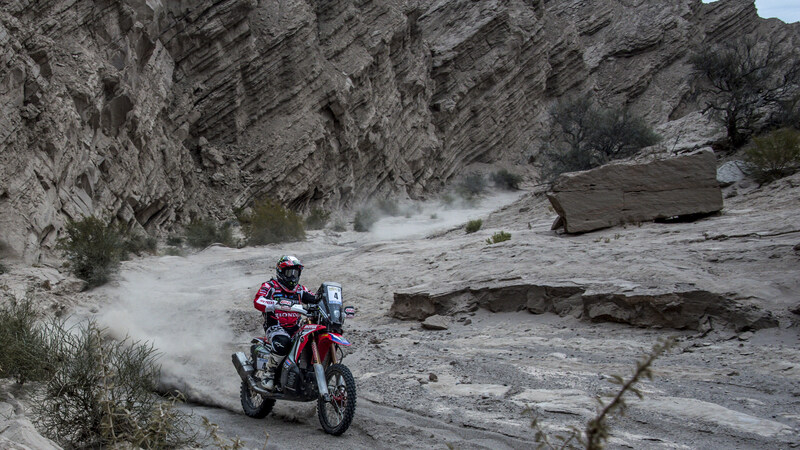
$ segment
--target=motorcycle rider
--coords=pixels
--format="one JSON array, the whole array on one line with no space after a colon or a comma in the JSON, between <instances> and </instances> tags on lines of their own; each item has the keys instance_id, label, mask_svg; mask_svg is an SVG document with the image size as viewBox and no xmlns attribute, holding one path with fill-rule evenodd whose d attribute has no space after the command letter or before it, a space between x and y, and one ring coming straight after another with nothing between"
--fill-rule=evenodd
<instances>
[{"instance_id":1,"label":"motorcycle rider","mask_svg":"<svg viewBox=\"0 0 800 450\"><path fill-rule=\"evenodd\" d=\"M270 357L265 369L266 375L262 383L265 389L272 391L275 385L274 380L275 370L283 359L289 353L291 346L291 335L299 329L300 314L290 310L291 305L298 303L315 304L319 301L315 294L310 291L304 286L298 284L303 265L296 257L289 255L281 257L276 265L276 277L262 284L254 299L254 307L261 312L264 318L264 329L270 343L271 349Z\"/></svg>"}]
</instances>

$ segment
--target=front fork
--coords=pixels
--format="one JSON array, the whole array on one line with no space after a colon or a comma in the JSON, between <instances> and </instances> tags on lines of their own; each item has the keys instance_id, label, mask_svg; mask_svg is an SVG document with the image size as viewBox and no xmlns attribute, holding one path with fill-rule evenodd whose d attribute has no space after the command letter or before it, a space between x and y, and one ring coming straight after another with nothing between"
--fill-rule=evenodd
<instances>
[{"instance_id":1,"label":"front fork","mask_svg":"<svg viewBox=\"0 0 800 450\"><path fill-rule=\"evenodd\" d=\"M325 377L324 369L321 363L318 349L316 341L312 340L311 344L312 344L313 365L316 377L317 385L319 393L325 402L330 402L331 398Z\"/></svg>"}]
</instances>

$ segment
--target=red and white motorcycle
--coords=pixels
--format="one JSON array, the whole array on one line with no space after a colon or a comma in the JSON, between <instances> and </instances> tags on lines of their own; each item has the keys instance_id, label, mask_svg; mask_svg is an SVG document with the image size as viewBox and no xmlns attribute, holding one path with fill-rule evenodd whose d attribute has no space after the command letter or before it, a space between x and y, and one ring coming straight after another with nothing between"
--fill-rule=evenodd
<instances>
[{"instance_id":1,"label":"red and white motorcycle","mask_svg":"<svg viewBox=\"0 0 800 450\"><path fill-rule=\"evenodd\" d=\"M240 396L243 409L246 415L256 418L263 418L271 412L276 400L283 400L307 402L316 400L318 404L318 417L325 432L334 435L340 435L348 429L354 416L356 405L356 385L350 370L341 363L344 356L342 348L352 345L341 335L345 318L354 317L355 310L352 306L343 307L341 284L325 281L317 292L322 297L317 305L308 305L307 311L299 304L290 305L290 310L303 316L300 327L292 338L292 349L275 371L275 388L271 391L264 389L261 383L270 352L267 337L256 337L251 342L250 357L239 351L232 355L232 360L242 380Z\"/></svg>"}]
</instances>

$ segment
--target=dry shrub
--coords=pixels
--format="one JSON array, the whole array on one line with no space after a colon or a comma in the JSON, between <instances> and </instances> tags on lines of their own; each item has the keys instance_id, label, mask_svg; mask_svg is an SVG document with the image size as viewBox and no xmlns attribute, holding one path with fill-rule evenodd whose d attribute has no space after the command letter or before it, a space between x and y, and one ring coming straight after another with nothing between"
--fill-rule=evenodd
<instances>
[{"instance_id":1,"label":"dry shrub","mask_svg":"<svg viewBox=\"0 0 800 450\"><path fill-rule=\"evenodd\" d=\"M354 231L361 232L365 232L369 231L377 220L378 219L377 215L373 209L369 207L363 207L357 211L354 220Z\"/></svg>"},{"instance_id":2,"label":"dry shrub","mask_svg":"<svg viewBox=\"0 0 800 450\"><path fill-rule=\"evenodd\" d=\"M334 223L332 230L336 232L343 232L347 230L346 225L343 220L339 219L337 219Z\"/></svg>"},{"instance_id":3,"label":"dry shrub","mask_svg":"<svg viewBox=\"0 0 800 450\"><path fill-rule=\"evenodd\" d=\"M185 237L188 245L195 248L204 248L215 243L219 243L229 247L234 245L234 241L230 225L226 223L219 224L209 219L196 219L186 226L185 231Z\"/></svg>"},{"instance_id":4,"label":"dry shrub","mask_svg":"<svg viewBox=\"0 0 800 450\"><path fill-rule=\"evenodd\" d=\"M154 393L161 368L156 363L157 355L151 345L129 340L117 341L110 339L103 330L91 321L72 329L66 329L62 322L52 322L45 330L48 354L47 359L56 362L48 381L38 394L34 411L36 424L47 436L66 447L116 447L122 444L130 444L137 448L160 448L192 445L196 443L196 435L191 432L185 415L175 408L175 397L166 403Z\"/></svg>"},{"instance_id":5,"label":"dry shrub","mask_svg":"<svg viewBox=\"0 0 800 450\"><path fill-rule=\"evenodd\" d=\"M125 253L132 253L140 256L145 253L153 255L157 254L158 246L158 242L155 237L145 234L133 233L124 238L123 243L123 249Z\"/></svg>"},{"instance_id":6,"label":"dry shrub","mask_svg":"<svg viewBox=\"0 0 800 450\"><path fill-rule=\"evenodd\" d=\"M377 207L381 214L382 215L395 217L404 214L401 210L397 200L392 198L385 198L377 202Z\"/></svg>"},{"instance_id":7,"label":"dry shrub","mask_svg":"<svg viewBox=\"0 0 800 450\"><path fill-rule=\"evenodd\" d=\"M174 235L169 235L166 240L166 244L169 246L177 247L181 247L183 244L183 240L184 240L182 236Z\"/></svg>"},{"instance_id":8,"label":"dry shrub","mask_svg":"<svg viewBox=\"0 0 800 450\"><path fill-rule=\"evenodd\" d=\"M285 208L280 204L266 197L255 202L251 213L240 215L239 219L249 245L261 245L274 243L293 242L305 239L305 231L302 219L294 212Z\"/></svg>"},{"instance_id":9,"label":"dry shrub","mask_svg":"<svg viewBox=\"0 0 800 450\"><path fill-rule=\"evenodd\" d=\"M492 180L497 187L508 190L518 190L520 184L522 180L521 176L513 173L505 169L499 171L492 174Z\"/></svg>"},{"instance_id":10,"label":"dry shrub","mask_svg":"<svg viewBox=\"0 0 800 450\"><path fill-rule=\"evenodd\" d=\"M167 247L164 251L164 255L169 256L178 256L182 257L186 256L182 248L178 247L174 247L170 246L171 247Z\"/></svg>"},{"instance_id":11,"label":"dry shrub","mask_svg":"<svg viewBox=\"0 0 800 450\"><path fill-rule=\"evenodd\" d=\"M467 175L457 184L456 189L457 193L464 199L471 200L482 195L486 190L487 187L485 178L480 173L474 172Z\"/></svg>"},{"instance_id":12,"label":"dry shrub","mask_svg":"<svg viewBox=\"0 0 800 450\"><path fill-rule=\"evenodd\" d=\"M109 277L119 267L119 262L125 254L123 246L123 238L118 228L107 224L103 221L92 216L76 221L69 220L64 229L64 236L59 239L57 248L63 252L69 263L70 270L78 277L88 282L90 286L98 286L108 281Z\"/></svg>"},{"instance_id":13,"label":"dry shrub","mask_svg":"<svg viewBox=\"0 0 800 450\"><path fill-rule=\"evenodd\" d=\"M41 381L48 375L46 341L42 326L37 322L38 317L37 310L32 302L26 298L20 301L14 300L0 308L0 378L13 378L17 383L22 384L29 380L36 381Z\"/></svg>"},{"instance_id":14,"label":"dry shrub","mask_svg":"<svg viewBox=\"0 0 800 450\"><path fill-rule=\"evenodd\" d=\"M330 217L331 213L320 208L313 208L309 214L305 219L305 225L307 229L312 230L316 230L323 229L328 222Z\"/></svg>"},{"instance_id":15,"label":"dry shrub","mask_svg":"<svg viewBox=\"0 0 800 450\"><path fill-rule=\"evenodd\" d=\"M760 183L767 183L791 174L797 171L800 164L800 131L789 128L783 128L759 137L754 137L752 145L745 152L745 158L752 174Z\"/></svg>"}]
</instances>

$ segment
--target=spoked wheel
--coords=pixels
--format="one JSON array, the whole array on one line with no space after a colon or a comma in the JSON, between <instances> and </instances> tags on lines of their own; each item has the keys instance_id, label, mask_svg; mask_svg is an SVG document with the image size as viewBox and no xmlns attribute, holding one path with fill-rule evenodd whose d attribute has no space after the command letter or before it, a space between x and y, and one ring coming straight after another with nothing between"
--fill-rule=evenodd
<instances>
[{"instance_id":1,"label":"spoked wheel","mask_svg":"<svg viewBox=\"0 0 800 450\"><path fill-rule=\"evenodd\" d=\"M325 432L334 435L340 435L348 429L354 416L356 405L356 388L354 379L349 369L341 364L333 364L327 368L325 375L331 399L328 403L321 398L318 401L318 414L320 422Z\"/></svg>"},{"instance_id":2,"label":"spoked wheel","mask_svg":"<svg viewBox=\"0 0 800 450\"><path fill-rule=\"evenodd\" d=\"M255 418L264 418L270 413L275 403L275 399L266 399L256 392L252 390L247 382L243 381L241 385L240 394L241 402L243 410L247 416Z\"/></svg>"}]
</instances>

